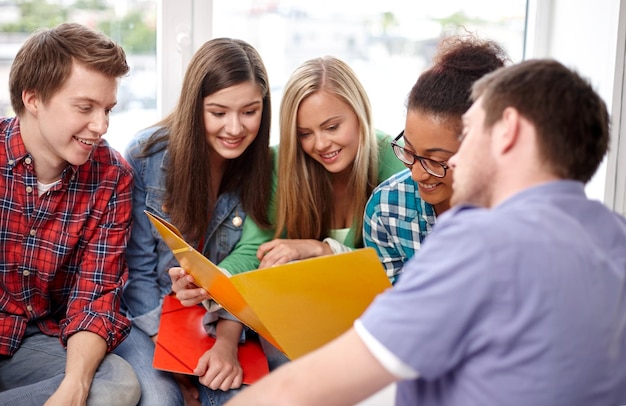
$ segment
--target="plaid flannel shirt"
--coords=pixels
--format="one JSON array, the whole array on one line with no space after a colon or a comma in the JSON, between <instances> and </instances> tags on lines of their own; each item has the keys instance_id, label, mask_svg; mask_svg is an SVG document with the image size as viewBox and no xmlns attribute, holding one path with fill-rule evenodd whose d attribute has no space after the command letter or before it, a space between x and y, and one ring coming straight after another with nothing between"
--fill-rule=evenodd
<instances>
[{"instance_id":1,"label":"plaid flannel shirt","mask_svg":"<svg viewBox=\"0 0 626 406\"><path fill-rule=\"evenodd\" d=\"M411 178L411 173L408 168L390 177L376 188L375 188L366 205L364 218L363 237L366 246L375 248L391 282L395 283L402 270L403 264L416 253L436 222L436 216L433 206L425 202L420 198L417 185Z\"/></svg>"},{"instance_id":2,"label":"plaid flannel shirt","mask_svg":"<svg viewBox=\"0 0 626 406\"><path fill-rule=\"evenodd\" d=\"M23 144L18 118L0 118L0 294L0 355L11 355L19 348L27 323L36 323L43 333L60 337L62 344L66 345L68 337L77 331L89 331L104 337L110 351L122 341L130 330L130 323L119 311L121 290L128 273L124 255L130 229L132 172L121 156L104 141L95 149L87 163L80 166L68 166L62 175L61 180L48 191L39 197L34 167L35 163Z\"/></svg>"}]
</instances>

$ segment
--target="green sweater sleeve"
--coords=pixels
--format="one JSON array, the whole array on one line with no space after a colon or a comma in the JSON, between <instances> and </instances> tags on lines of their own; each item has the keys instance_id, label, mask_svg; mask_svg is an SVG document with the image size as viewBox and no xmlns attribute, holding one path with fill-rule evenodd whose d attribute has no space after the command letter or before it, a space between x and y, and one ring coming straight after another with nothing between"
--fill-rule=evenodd
<instances>
[{"instance_id":1,"label":"green sweater sleeve","mask_svg":"<svg viewBox=\"0 0 626 406\"><path fill-rule=\"evenodd\" d=\"M261 261L255 256L260 245L273 239L275 231L273 227L266 229L259 227L255 221L250 217L246 217L243 227L241 238L231 253L218 264L218 266L227 270L232 274L236 274L257 269ZM274 159L274 168L272 176L272 193L268 210L269 218L271 224L275 224L275 219L277 191L277 160L278 152L277 147L272 147Z\"/></svg>"},{"instance_id":2,"label":"green sweater sleeve","mask_svg":"<svg viewBox=\"0 0 626 406\"><path fill-rule=\"evenodd\" d=\"M385 180L396 173L406 169L406 167L395 155L391 146L392 137L382 132L377 130L377 136L379 145L378 180L378 184L382 183Z\"/></svg>"},{"instance_id":3,"label":"green sweater sleeve","mask_svg":"<svg viewBox=\"0 0 626 406\"><path fill-rule=\"evenodd\" d=\"M378 141L379 150L378 155L378 184L382 183L385 180L396 173L406 168L402 162L396 157L391 146L392 137L379 130L376 130L376 134ZM363 242L361 241L357 246L353 243L356 232L356 223L354 223L350 229L345 244L349 248L363 248Z\"/></svg>"}]
</instances>

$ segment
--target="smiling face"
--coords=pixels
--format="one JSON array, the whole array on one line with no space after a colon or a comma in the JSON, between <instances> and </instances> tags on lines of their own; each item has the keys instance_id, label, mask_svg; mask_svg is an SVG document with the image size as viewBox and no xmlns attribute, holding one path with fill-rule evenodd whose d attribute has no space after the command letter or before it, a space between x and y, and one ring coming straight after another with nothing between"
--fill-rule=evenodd
<instances>
[{"instance_id":1,"label":"smiling face","mask_svg":"<svg viewBox=\"0 0 626 406\"><path fill-rule=\"evenodd\" d=\"M349 105L334 95L323 90L312 94L304 99L300 104L297 114L297 131L300 143L304 152L322 165L329 172L340 175L348 174L355 160L359 145L360 124L355 113Z\"/></svg>"},{"instance_id":2,"label":"smiling face","mask_svg":"<svg viewBox=\"0 0 626 406\"><path fill-rule=\"evenodd\" d=\"M46 103L42 102L38 94L33 91L23 91L23 99L27 113L24 118L22 135L27 149L34 158L37 177L40 182L48 183L58 179L67 164L82 165L88 160L91 153L108 129L110 111L116 103L117 79L74 63L69 77L63 85Z\"/></svg>"},{"instance_id":3,"label":"smiling face","mask_svg":"<svg viewBox=\"0 0 626 406\"><path fill-rule=\"evenodd\" d=\"M421 111L414 110L407 112L404 135L405 148L419 156L445 163L457 152L460 145L457 135L450 123L435 116ZM442 213L450 207L450 198L452 194L452 172L449 168L442 179L427 173L417 159L411 169L412 178L418 185L420 196L426 202L434 206L435 210L438 215Z\"/></svg>"},{"instance_id":4,"label":"smiling face","mask_svg":"<svg viewBox=\"0 0 626 406\"><path fill-rule=\"evenodd\" d=\"M261 90L256 83L250 81L228 87L205 97L203 101L206 138L213 154L210 162L215 163L239 157L254 140L259 130L263 111L263 98Z\"/></svg>"}]
</instances>

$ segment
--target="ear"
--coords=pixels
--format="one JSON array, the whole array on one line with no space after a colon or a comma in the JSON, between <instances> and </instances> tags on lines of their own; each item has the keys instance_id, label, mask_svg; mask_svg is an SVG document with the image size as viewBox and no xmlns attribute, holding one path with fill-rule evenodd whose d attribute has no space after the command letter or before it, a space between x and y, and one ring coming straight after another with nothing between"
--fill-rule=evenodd
<instances>
[{"instance_id":1,"label":"ear","mask_svg":"<svg viewBox=\"0 0 626 406\"><path fill-rule=\"evenodd\" d=\"M506 107L503 112L501 120L495 124L497 137L497 142L496 146L500 154L505 154L513 148L519 140L520 130L520 114L514 107Z\"/></svg>"},{"instance_id":2,"label":"ear","mask_svg":"<svg viewBox=\"0 0 626 406\"><path fill-rule=\"evenodd\" d=\"M33 115L37 116L38 109L40 102L38 95L35 90L22 90L22 101L25 107L26 111Z\"/></svg>"}]
</instances>

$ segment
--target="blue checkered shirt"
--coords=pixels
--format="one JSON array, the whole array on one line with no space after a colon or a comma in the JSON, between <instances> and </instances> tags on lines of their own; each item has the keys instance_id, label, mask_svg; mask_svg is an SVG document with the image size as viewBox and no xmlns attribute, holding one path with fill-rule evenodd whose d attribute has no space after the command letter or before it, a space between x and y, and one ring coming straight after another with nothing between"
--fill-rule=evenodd
<instances>
[{"instance_id":1,"label":"blue checkered shirt","mask_svg":"<svg viewBox=\"0 0 626 406\"><path fill-rule=\"evenodd\" d=\"M363 232L364 244L377 250L378 255L391 282L395 283L405 262L417 252L426 236L430 233L436 221L436 216L433 206L423 201L419 196L417 184L412 180L410 170L406 169L392 176L375 188L367 203L365 210Z\"/></svg>"}]
</instances>

